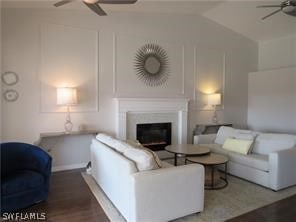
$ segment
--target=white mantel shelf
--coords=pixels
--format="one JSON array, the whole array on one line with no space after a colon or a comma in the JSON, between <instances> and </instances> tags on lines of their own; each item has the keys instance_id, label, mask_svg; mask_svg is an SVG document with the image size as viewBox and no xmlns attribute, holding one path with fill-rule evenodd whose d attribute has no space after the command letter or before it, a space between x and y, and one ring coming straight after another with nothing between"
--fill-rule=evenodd
<instances>
[{"instance_id":1,"label":"white mantel shelf","mask_svg":"<svg viewBox=\"0 0 296 222\"><path fill-rule=\"evenodd\" d=\"M114 98L116 105L116 133L118 138L123 139L127 139L127 114L130 113L178 113L178 142L179 144L183 143L187 143L187 127L188 111L188 107L189 99L185 98L125 98Z\"/></svg>"}]
</instances>

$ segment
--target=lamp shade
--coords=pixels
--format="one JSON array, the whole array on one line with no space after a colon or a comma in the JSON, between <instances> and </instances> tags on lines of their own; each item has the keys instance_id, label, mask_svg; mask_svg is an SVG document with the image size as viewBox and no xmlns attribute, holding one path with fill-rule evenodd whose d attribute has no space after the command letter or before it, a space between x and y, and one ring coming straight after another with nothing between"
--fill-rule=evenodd
<instances>
[{"instance_id":1,"label":"lamp shade","mask_svg":"<svg viewBox=\"0 0 296 222\"><path fill-rule=\"evenodd\" d=\"M216 94L212 94L208 95L208 105L220 105L221 103L221 94L217 93Z\"/></svg>"},{"instance_id":2,"label":"lamp shade","mask_svg":"<svg viewBox=\"0 0 296 222\"><path fill-rule=\"evenodd\" d=\"M72 87L63 87L61 88L57 88L57 105L73 105L77 104L77 89Z\"/></svg>"},{"instance_id":3,"label":"lamp shade","mask_svg":"<svg viewBox=\"0 0 296 222\"><path fill-rule=\"evenodd\" d=\"M99 1L97 0L82 0L85 2L91 4L97 3Z\"/></svg>"}]
</instances>

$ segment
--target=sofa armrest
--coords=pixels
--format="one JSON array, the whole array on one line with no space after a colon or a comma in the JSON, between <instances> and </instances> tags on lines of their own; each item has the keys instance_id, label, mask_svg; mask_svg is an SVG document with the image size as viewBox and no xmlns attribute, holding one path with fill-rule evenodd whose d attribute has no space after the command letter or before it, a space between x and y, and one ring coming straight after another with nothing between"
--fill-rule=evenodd
<instances>
[{"instance_id":1,"label":"sofa armrest","mask_svg":"<svg viewBox=\"0 0 296 222\"><path fill-rule=\"evenodd\" d=\"M177 167L165 168L149 171L144 171L137 173L132 176L131 208L131 216L130 221L167 221L187 215L203 211L204 204L204 166L197 164L191 164L189 165L181 166Z\"/></svg>"},{"instance_id":2,"label":"sofa armrest","mask_svg":"<svg viewBox=\"0 0 296 222\"><path fill-rule=\"evenodd\" d=\"M214 143L214 142L216 138L217 134L202 134L200 135L195 135L194 138L194 144L210 144Z\"/></svg>"},{"instance_id":3,"label":"sofa armrest","mask_svg":"<svg viewBox=\"0 0 296 222\"><path fill-rule=\"evenodd\" d=\"M270 153L269 156L270 178L270 187L274 190L279 190L296 184L296 176L295 172L296 164L296 147L288 149L287 149L276 152Z\"/></svg>"}]
</instances>

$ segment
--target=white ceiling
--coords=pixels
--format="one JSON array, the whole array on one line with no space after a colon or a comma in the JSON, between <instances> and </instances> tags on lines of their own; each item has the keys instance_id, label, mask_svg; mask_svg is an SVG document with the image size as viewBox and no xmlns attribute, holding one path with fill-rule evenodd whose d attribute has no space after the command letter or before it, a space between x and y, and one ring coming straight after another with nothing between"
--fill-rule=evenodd
<instances>
[{"instance_id":1,"label":"white ceiling","mask_svg":"<svg viewBox=\"0 0 296 222\"><path fill-rule=\"evenodd\" d=\"M267 0L263 1L247 0L226 0L222 1L206 0L193 0L189 1L185 0L138 0L137 4L129 5L100 5L111 16L115 14L128 14L132 13L139 14L161 14L184 15L201 15L230 29L256 41L263 41L290 35L296 34L296 17L289 16L281 12L265 20L261 20L262 17L276 9L274 8L256 8L257 5L274 4L280 4L281 1L271 1ZM3 7L53 8L51 7L55 0L37 0L33 1L23 0L4 0ZM57 9L58 10L66 9L89 10L78 0L77 1Z\"/></svg>"}]
</instances>

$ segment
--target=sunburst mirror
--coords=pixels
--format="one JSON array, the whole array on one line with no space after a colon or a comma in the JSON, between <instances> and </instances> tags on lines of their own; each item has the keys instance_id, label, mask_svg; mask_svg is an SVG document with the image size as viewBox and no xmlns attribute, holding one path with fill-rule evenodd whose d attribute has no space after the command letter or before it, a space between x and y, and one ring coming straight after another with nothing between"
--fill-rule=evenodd
<instances>
[{"instance_id":1,"label":"sunburst mirror","mask_svg":"<svg viewBox=\"0 0 296 222\"><path fill-rule=\"evenodd\" d=\"M169 61L168 56L165 50L160 46L156 44L152 44L150 43L151 44L146 44L137 51L135 59L135 70L137 75L139 79L145 83L147 85L152 87L161 85L166 82L169 77Z\"/></svg>"}]
</instances>

